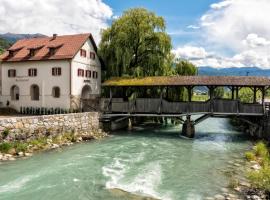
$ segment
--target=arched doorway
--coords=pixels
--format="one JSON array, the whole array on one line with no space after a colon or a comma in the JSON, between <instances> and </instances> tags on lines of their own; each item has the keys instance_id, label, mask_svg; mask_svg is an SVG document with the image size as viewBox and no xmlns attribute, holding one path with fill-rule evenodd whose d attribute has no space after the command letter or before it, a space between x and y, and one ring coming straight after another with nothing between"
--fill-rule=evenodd
<instances>
[{"instance_id":1,"label":"arched doorway","mask_svg":"<svg viewBox=\"0 0 270 200\"><path fill-rule=\"evenodd\" d=\"M89 108L91 108L91 94L92 90L90 86L89 85L85 85L82 89L81 96L81 105L82 111L89 111Z\"/></svg>"},{"instance_id":2,"label":"arched doorway","mask_svg":"<svg viewBox=\"0 0 270 200\"><path fill-rule=\"evenodd\" d=\"M89 85L85 85L82 89L81 98L82 99L84 100L91 99L91 94L92 90L90 86Z\"/></svg>"},{"instance_id":3,"label":"arched doorway","mask_svg":"<svg viewBox=\"0 0 270 200\"><path fill-rule=\"evenodd\" d=\"M11 101L12 100L19 100L20 95L20 91L18 86L17 85L13 85L10 90Z\"/></svg>"},{"instance_id":4,"label":"arched doorway","mask_svg":"<svg viewBox=\"0 0 270 200\"><path fill-rule=\"evenodd\" d=\"M40 100L39 99L40 94L39 90L39 86L37 85L31 85L30 90L30 92L31 100L36 101Z\"/></svg>"}]
</instances>

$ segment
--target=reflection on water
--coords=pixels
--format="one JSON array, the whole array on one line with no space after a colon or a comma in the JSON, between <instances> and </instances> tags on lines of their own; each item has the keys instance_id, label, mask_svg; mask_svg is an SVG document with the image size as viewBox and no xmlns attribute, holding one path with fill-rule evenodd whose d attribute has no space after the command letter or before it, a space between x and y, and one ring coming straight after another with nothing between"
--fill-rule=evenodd
<instances>
[{"instance_id":1,"label":"reflection on water","mask_svg":"<svg viewBox=\"0 0 270 200\"><path fill-rule=\"evenodd\" d=\"M143 129L140 127L133 132L119 132L115 135L105 140L72 146L61 150L38 154L32 158L9 163L0 164L0 199L6 200L17 199L25 200L32 199L56 200L65 199L69 200L78 199L89 199L93 200L104 199L145 199L144 197L151 199L202 199L207 196L212 196L220 192L220 189L228 184L228 179L224 173L228 162L236 158L240 158L245 149L249 146L248 140L229 125L227 119L209 119L196 126L196 136L194 140L179 138L181 128L172 126L153 128L148 127Z\"/></svg>"}]
</instances>

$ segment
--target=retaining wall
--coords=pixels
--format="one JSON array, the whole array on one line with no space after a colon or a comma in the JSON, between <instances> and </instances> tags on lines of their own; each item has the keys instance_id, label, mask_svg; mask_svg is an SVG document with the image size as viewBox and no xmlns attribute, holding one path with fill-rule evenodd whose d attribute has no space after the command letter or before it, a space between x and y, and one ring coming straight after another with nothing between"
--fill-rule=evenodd
<instances>
[{"instance_id":1,"label":"retaining wall","mask_svg":"<svg viewBox=\"0 0 270 200\"><path fill-rule=\"evenodd\" d=\"M85 113L74 113L70 114L50 115L38 116L24 117L20 117L6 118L0 119L0 135L0 139L4 139L3 138L5 134L2 133L6 130L8 130L8 134L5 140L23 140L31 138L32 139L38 138L44 136L50 136L50 135L54 136L60 133L68 132L81 133L97 131L99 130L99 117L101 115L97 112L87 112Z\"/></svg>"}]
</instances>

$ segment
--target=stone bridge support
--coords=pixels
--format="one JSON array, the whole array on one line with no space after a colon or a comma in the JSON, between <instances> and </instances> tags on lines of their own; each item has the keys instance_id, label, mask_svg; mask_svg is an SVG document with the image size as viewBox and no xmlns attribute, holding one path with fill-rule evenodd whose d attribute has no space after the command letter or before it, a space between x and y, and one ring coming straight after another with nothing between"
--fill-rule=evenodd
<instances>
[{"instance_id":1,"label":"stone bridge support","mask_svg":"<svg viewBox=\"0 0 270 200\"><path fill-rule=\"evenodd\" d=\"M195 134L195 127L194 123L191 119L191 118L190 114L188 117L187 115L187 118L182 127L182 135L189 138L194 138Z\"/></svg>"}]
</instances>

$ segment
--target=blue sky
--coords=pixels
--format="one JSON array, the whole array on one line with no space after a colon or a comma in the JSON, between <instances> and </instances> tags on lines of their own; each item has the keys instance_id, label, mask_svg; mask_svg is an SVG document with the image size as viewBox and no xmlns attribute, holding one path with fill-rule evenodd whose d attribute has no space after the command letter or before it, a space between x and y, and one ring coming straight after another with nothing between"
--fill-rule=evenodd
<instances>
[{"instance_id":1,"label":"blue sky","mask_svg":"<svg viewBox=\"0 0 270 200\"><path fill-rule=\"evenodd\" d=\"M143 7L155 12L158 15L164 17L167 23L167 30L171 35L174 47L177 47L187 43L194 42L194 40L198 40L199 35L194 33L194 31L186 27L196 24L202 15L209 10L211 4L218 2L217 0L158 0L160 1L154 0L104 0L104 2L110 6L113 10L114 15L121 16L122 12L130 8L139 7Z\"/></svg>"}]
</instances>

